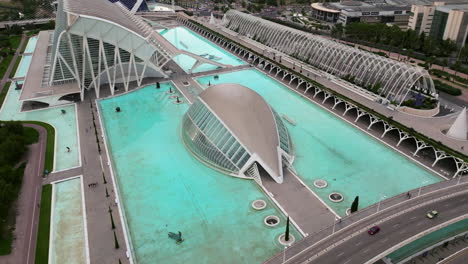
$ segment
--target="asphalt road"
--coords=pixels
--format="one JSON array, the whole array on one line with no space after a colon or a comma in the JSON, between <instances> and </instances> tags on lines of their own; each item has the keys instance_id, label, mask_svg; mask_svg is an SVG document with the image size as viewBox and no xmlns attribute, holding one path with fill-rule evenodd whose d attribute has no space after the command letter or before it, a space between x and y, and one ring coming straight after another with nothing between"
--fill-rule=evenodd
<instances>
[{"instance_id":1,"label":"asphalt road","mask_svg":"<svg viewBox=\"0 0 468 264\"><path fill-rule=\"evenodd\" d=\"M363 232L334 247L328 252L314 259L308 263L333 264L337 263L346 264L362 264L395 245L428 229L462 215L468 214L468 193L464 193L459 195L428 204L405 213L390 219L378 225L381 229L379 233L373 236ZM312 256L318 252L315 247L298 256L285 263L304 263ZM425 217L427 212L434 209L439 211L439 216L431 220ZM346 232L348 237L354 232L359 230L351 230Z\"/></svg>"}]
</instances>

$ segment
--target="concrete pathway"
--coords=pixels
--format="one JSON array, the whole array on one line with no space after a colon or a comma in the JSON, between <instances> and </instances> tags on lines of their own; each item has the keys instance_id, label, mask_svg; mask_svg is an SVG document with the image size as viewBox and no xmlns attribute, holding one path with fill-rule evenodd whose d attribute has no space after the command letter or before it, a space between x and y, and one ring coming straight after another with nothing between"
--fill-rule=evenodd
<instances>
[{"instance_id":1,"label":"concrete pathway","mask_svg":"<svg viewBox=\"0 0 468 264\"><path fill-rule=\"evenodd\" d=\"M122 264L128 263L126 256L127 248L125 242L123 229L116 199L114 187L117 183L113 184L111 175L109 169L104 142L94 99L95 97L94 92L87 95L88 100L77 103L77 111L79 126L79 131L82 163L83 165L81 174L83 174L86 213L87 214L89 251L91 263L110 264L114 264L119 263L119 258ZM111 208L116 229L112 230L109 212L109 208ZM114 230L116 234L120 248L115 250L114 243ZM94 129L94 123L96 126L101 152L99 152ZM90 188L87 186L92 183L97 183L96 187ZM106 189L109 196L106 198ZM107 183L104 184L104 176Z\"/></svg>"},{"instance_id":2,"label":"concrete pathway","mask_svg":"<svg viewBox=\"0 0 468 264\"><path fill-rule=\"evenodd\" d=\"M332 224L336 216L328 207L324 205L314 193L296 176L292 174L289 170L284 170L284 181L281 185L275 182L268 176L262 177L262 181L265 189L273 195L273 197L296 223L304 233L312 234L328 227Z\"/></svg>"},{"instance_id":3,"label":"concrete pathway","mask_svg":"<svg viewBox=\"0 0 468 264\"><path fill-rule=\"evenodd\" d=\"M56 172L54 172L48 175L43 181L43 185L52 183L53 182L62 180L80 175L82 175L83 168L81 167L77 167L79 168L75 168L67 170Z\"/></svg>"},{"instance_id":4,"label":"concrete pathway","mask_svg":"<svg viewBox=\"0 0 468 264\"><path fill-rule=\"evenodd\" d=\"M37 143L30 145L26 155L27 163L24 172L23 181L17 203L16 215L16 225L14 233L14 237L11 254L6 256L0 256L0 263L5 264L17 264L21 263L32 264L35 260L35 256L37 233L37 227L39 218L40 204L42 185L42 173L44 169L45 152L47 139L47 132L43 127L32 124L26 124L25 126L35 128L39 133L39 139Z\"/></svg>"}]
</instances>

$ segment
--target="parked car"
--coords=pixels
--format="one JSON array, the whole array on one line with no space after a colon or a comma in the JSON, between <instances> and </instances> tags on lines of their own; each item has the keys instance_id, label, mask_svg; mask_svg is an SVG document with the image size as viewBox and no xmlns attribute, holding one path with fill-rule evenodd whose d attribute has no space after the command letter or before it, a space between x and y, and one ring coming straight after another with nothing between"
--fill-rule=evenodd
<instances>
[{"instance_id":1,"label":"parked car","mask_svg":"<svg viewBox=\"0 0 468 264\"><path fill-rule=\"evenodd\" d=\"M426 214L426 216L427 218L432 219L436 217L438 215L438 211L434 210L430 211Z\"/></svg>"},{"instance_id":2,"label":"parked car","mask_svg":"<svg viewBox=\"0 0 468 264\"><path fill-rule=\"evenodd\" d=\"M372 227L368 230L368 234L371 235L373 235L379 232L380 231L380 227L378 226L374 226Z\"/></svg>"}]
</instances>

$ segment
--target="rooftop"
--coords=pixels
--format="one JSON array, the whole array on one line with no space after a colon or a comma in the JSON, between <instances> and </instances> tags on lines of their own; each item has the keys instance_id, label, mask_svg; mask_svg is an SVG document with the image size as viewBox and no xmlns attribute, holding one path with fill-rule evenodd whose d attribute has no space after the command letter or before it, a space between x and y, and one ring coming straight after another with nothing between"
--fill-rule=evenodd
<instances>
[{"instance_id":1,"label":"rooftop","mask_svg":"<svg viewBox=\"0 0 468 264\"><path fill-rule=\"evenodd\" d=\"M251 166L253 161L258 162L276 181L281 183L283 174L281 142L286 144L285 151L287 155L290 148L289 142L285 143L284 139L290 140L285 127L278 115L274 111L258 93L242 85L230 83L215 85L208 88L199 94L199 99L208 109L234 137L239 144L250 154L252 161L247 163L241 164L237 173L241 173L244 166ZM207 118L200 122L196 114L197 110L193 112L189 110L188 113L202 132L216 145L221 149L217 143L217 138L211 133L205 131L206 123L211 118ZM191 141L196 140L196 137L191 134ZM231 159L231 155L226 152L226 156ZM280 134L282 135L283 141L280 141ZM195 103L191 108L198 107Z\"/></svg>"}]
</instances>

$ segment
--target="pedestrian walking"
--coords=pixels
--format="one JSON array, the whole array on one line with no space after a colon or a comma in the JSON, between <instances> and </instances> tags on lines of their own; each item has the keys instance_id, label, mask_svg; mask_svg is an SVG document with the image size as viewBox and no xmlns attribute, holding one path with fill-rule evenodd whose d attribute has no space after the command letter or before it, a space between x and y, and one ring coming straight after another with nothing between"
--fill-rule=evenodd
<instances>
[{"instance_id":1,"label":"pedestrian walking","mask_svg":"<svg viewBox=\"0 0 468 264\"><path fill-rule=\"evenodd\" d=\"M68 146L67 148L66 146L67 152L70 152L70 148Z\"/></svg>"}]
</instances>

